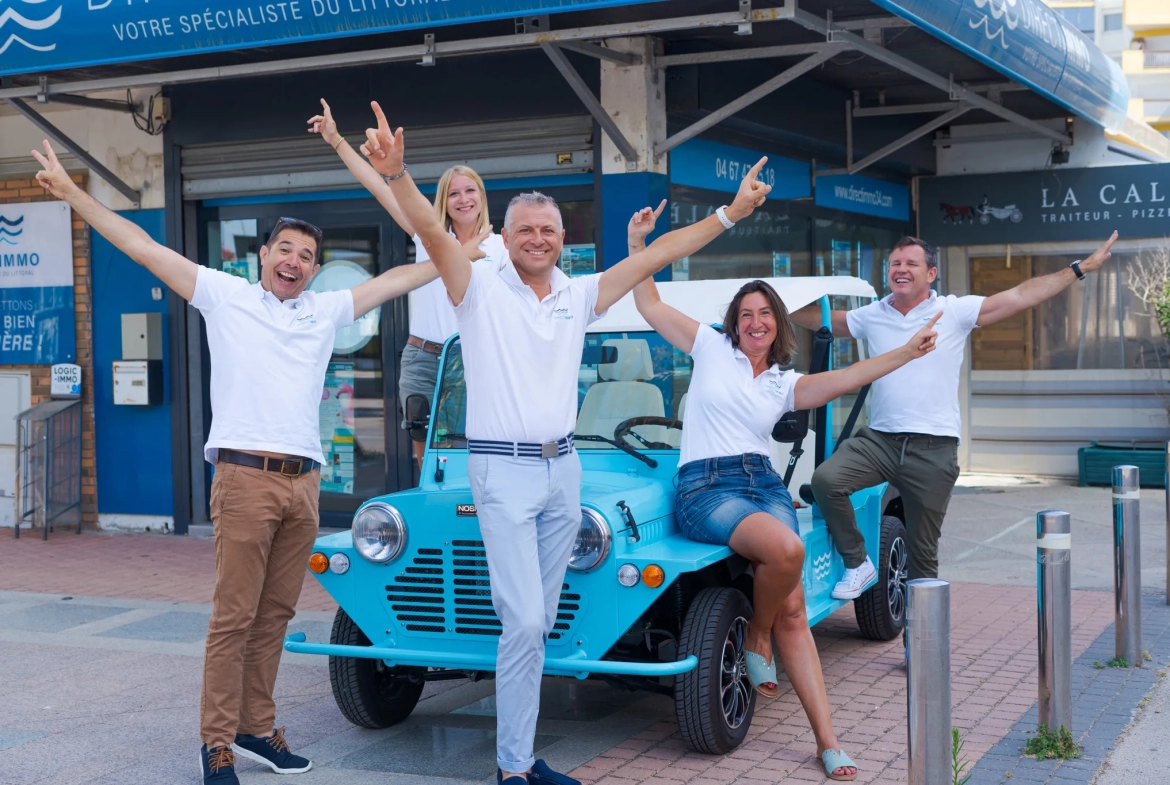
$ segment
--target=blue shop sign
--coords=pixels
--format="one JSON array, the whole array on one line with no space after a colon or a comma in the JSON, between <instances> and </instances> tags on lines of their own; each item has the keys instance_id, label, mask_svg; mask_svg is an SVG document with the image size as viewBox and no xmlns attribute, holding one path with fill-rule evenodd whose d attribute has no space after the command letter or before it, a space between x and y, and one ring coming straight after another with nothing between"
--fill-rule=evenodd
<instances>
[{"instance_id":1,"label":"blue shop sign","mask_svg":"<svg viewBox=\"0 0 1170 785\"><path fill-rule=\"evenodd\" d=\"M214 0L210 2L175 0L155 4L132 0L11 0L0 15L0 75L35 72L279 44L541 14L638 4L661 0Z\"/></svg>"},{"instance_id":2,"label":"blue shop sign","mask_svg":"<svg viewBox=\"0 0 1170 785\"><path fill-rule=\"evenodd\" d=\"M834 175L818 176L816 182L815 203L820 206L904 222L909 221L910 209L909 187L903 185L858 175Z\"/></svg>"},{"instance_id":3,"label":"blue shop sign","mask_svg":"<svg viewBox=\"0 0 1170 785\"><path fill-rule=\"evenodd\" d=\"M76 358L73 282L73 259L71 213L66 202L49 202L0 205L0 365L28 365L73 362Z\"/></svg>"},{"instance_id":4,"label":"blue shop sign","mask_svg":"<svg viewBox=\"0 0 1170 785\"><path fill-rule=\"evenodd\" d=\"M811 197L810 168L809 163L766 153L700 139L690 139L669 152L670 179L672 183L717 191L736 192L744 176L761 157L768 155L768 161L758 178L772 187L769 199L797 199Z\"/></svg>"},{"instance_id":5,"label":"blue shop sign","mask_svg":"<svg viewBox=\"0 0 1170 785\"><path fill-rule=\"evenodd\" d=\"M1106 128L1117 130L1123 128L1130 95L1128 82L1120 66L1070 23L1041 0L873 0L876 4L909 21L1003 74L1045 95L1060 105Z\"/></svg>"}]
</instances>

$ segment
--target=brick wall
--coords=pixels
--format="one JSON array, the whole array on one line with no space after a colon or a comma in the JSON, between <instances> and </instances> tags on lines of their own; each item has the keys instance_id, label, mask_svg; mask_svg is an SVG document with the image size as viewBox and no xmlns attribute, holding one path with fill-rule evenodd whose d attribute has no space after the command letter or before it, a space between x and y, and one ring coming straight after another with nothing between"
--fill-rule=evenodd
<instances>
[{"instance_id":1,"label":"brick wall","mask_svg":"<svg viewBox=\"0 0 1170 785\"><path fill-rule=\"evenodd\" d=\"M90 243L88 226L74 212L72 227L77 364L82 368L82 520L85 528L97 528L97 504L92 340ZM54 200L37 184L31 171L26 178L0 181L0 204ZM0 366L7 370L26 370L31 372L31 403L37 404L50 398L50 368L43 366ZM88 186L86 174L74 174L72 179L84 189Z\"/></svg>"}]
</instances>

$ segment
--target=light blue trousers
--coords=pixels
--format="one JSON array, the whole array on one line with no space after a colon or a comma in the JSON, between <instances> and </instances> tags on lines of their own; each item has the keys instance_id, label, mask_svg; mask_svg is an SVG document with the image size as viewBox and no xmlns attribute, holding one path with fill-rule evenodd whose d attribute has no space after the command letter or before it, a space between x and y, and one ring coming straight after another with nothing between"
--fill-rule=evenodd
<instances>
[{"instance_id":1,"label":"light blue trousers","mask_svg":"<svg viewBox=\"0 0 1170 785\"><path fill-rule=\"evenodd\" d=\"M503 772L524 773L534 764L533 746L538 712L546 638L555 623L564 576L581 521L580 494L582 471L576 451L556 458L547 459L471 454L468 459L468 474L487 557L494 610L502 623L496 664L497 764Z\"/></svg>"}]
</instances>

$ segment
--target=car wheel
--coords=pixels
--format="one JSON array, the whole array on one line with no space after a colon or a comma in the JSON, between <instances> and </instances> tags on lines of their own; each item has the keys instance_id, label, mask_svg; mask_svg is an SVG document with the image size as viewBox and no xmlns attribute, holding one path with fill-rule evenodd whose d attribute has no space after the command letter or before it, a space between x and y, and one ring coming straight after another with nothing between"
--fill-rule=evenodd
<instances>
[{"instance_id":1,"label":"car wheel","mask_svg":"<svg viewBox=\"0 0 1170 785\"><path fill-rule=\"evenodd\" d=\"M908 555L904 523L897 517L887 515L882 518L877 583L853 601L857 621L862 635L873 640L890 641L901 633L905 624L906 598L906 568Z\"/></svg>"},{"instance_id":2,"label":"car wheel","mask_svg":"<svg viewBox=\"0 0 1170 785\"><path fill-rule=\"evenodd\" d=\"M697 668L675 678L675 702L677 719L684 738L693 751L711 754L727 754L742 743L750 727L755 705L756 693L747 677L745 640L748 622L752 615L751 606L744 594L735 588L705 588L696 595L687 613L679 643L679 659L694 654L699 660Z\"/></svg>"},{"instance_id":3,"label":"car wheel","mask_svg":"<svg viewBox=\"0 0 1170 785\"><path fill-rule=\"evenodd\" d=\"M402 721L408 717L417 703L425 685L423 677L426 668L414 667L387 667L382 660L350 657L329 656L330 680L335 700L343 715L355 725L375 729L388 727ZM330 636L330 644L370 646L371 642L346 613L340 607L336 614Z\"/></svg>"}]
</instances>

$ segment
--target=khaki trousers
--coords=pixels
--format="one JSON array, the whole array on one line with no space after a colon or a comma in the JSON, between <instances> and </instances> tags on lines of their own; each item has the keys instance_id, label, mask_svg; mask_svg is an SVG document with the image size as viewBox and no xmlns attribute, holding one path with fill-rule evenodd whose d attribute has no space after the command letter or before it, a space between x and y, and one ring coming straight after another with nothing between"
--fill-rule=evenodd
<instances>
[{"instance_id":1,"label":"khaki trousers","mask_svg":"<svg viewBox=\"0 0 1170 785\"><path fill-rule=\"evenodd\" d=\"M293 618L302 587L307 563L318 528L319 470L293 477L230 463L218 463L212 486L210 512L214 527L216 554L216 584L205 652L201 704L201 740L210 748L232 744L237 733L262 736L271 734L275 726L274 687L288 622Z\"/></svg>"},{"instance_id":2,"label":"khaki trousers","mask_svg":"<svg viewBox=\"0 0 1170 785\"><path fill-rule=\"evenodd\" d=\"M850 494L885 481L894 486L901 495L905 516L909 579L938 577L938 542L943 521L959 471L956 438L913 434L893 434L861 427L855 436L842 442L834 454L814 471L812 482L813 492L830 534L847 568L858 568L866 558L865 541L857 526Z\"/></svg>"}]
</instances>

